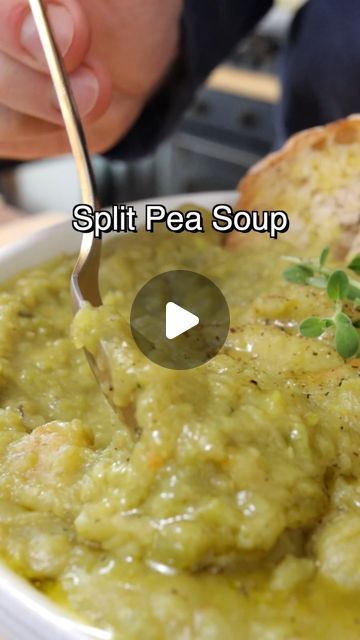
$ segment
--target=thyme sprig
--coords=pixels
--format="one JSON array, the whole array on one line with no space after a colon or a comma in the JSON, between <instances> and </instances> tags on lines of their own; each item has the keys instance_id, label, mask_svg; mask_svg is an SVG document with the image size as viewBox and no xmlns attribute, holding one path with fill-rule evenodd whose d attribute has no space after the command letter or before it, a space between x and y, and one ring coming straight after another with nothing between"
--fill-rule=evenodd
<instances>
[{"instance_id":1,"label":"thyme sprig","mask_svg":"<svg viewBox=\"0 0 360 640\"><path fill-rule=\"evenodd\" d=\"M345 270L333 269L327 265L330 251L327 246L321 253L320 258L308 259L302 259L290 256L284 256L284 259L293 265L286 269L283 274L284 278L291 283L312 286L326 291L329 299L336 304L333 316L323 318L315 316L307 318L301 322L299 328L302 335L309 338L318 338L330 331L334 332L335 347L340 356L346 360L360 355L360 318L353 320L344 310L345 304L352 306L354 310L360 309L360 280L349 275ZM360 277L360 254L357 254L345 268Z\"/></svg>"}]
</instances>

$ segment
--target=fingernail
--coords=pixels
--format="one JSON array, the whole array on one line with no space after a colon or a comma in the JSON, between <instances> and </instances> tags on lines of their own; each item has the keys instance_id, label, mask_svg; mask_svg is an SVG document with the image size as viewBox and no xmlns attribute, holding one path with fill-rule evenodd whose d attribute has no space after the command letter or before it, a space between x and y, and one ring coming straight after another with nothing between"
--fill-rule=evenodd
<instances>
[{"instance_id":1,"label":"fingernail","mask_svg":"<svg viewBox=\"0 0 360 640\"><path fill-rule=\"evenodd\" d=\"M81 68L70 76L70 82L80 115L85 116L91 112L95 107L98 100L100 89L97 78L91 70L87 68ZM57 98L54 94L53 97L53 104L57 110L59 110L59 106Z\"/></svg>"},{"instance_id":2,"label":"fingernail","mask_svg":"<svg viewBox=\"0 0 360 640\"><path fill-rule=\"evenodd\" d=\"M47 13L51 25L54 31L56 42L60 51L63 56L68 52L73 41L74 35L74 26L73 19L69 11L60 5L50 4L47 9ZM31 13L26 16L20 32L20 41L23 48L37 60L44 61L44 53L34 20Z\"/></svg>"}]
</instances>

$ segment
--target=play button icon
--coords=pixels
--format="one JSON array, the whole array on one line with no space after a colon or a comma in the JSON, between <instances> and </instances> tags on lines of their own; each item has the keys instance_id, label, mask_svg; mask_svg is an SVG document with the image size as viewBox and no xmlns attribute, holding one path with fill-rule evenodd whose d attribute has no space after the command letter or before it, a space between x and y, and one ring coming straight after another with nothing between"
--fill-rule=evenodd
<instances>
[{"instance_id":1,"label":"play button icon","mask_svg":"<svg viewBox=\"0 0 360 640\"><path fill-rule=\"evenodd\" d=\"M132 307L130 321L133 338L143 354L153 362L166 368L182 370L193 368L204 364L218 354L225 342L228 334L230 321L228 305L220 289L212 281L200 274L183 270L162 273L145 284L137 294Z\"/></svg>"},{"instance_id":2,"label":"play button icon","mask_svg":"<svg viewBox=\"0 0 360 640\"><path fill-rule=\"evenodd\" d=\"M200 321L198 317L180 306L170 301L166 306L166 339L173 340L182 334L198 325Z\"/></svg>"}]
</instances>

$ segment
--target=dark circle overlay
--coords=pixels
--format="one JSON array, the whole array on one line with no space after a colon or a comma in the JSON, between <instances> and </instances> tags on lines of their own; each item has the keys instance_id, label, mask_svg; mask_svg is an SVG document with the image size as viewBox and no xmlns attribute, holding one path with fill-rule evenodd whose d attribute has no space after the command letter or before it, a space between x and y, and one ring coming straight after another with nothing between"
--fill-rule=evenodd
<instances>
[{"instance_id":1,"label":"dark circle overlay","mask_svg":"<svg viewBox=\"0 0 360 640\"><path fill-rule=\"evenodd\" d=\"M157 276L143 286L136 296L131 311L130 323L133 337L138 347L146 357L154 363L166 368L178 370L185 370L194 368L204 364L216 356L223 346L228 335L230 323L230 315L228 305L222 292L212 281L200 274L184 270L168 271ZM172 340L166 338L166 306L170 301L199 317L200 324Z\"/></svg>"}]
</instances>

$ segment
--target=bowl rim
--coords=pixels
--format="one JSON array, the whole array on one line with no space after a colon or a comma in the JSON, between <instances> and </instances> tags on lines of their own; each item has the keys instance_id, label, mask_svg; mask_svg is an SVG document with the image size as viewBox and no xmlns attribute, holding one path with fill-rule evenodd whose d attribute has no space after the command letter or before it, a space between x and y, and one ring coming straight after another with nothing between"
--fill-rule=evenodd
<instances>
[{"instance_id":1,"label":"bowl rim","mask_svg":"<svg viewBox=\"0 0 360 640\"><path fill-rule=\"evenodd\" d=\"M131 202L128 204L134 206L138 213L141 223L143 223L144 217L145 206L153 204L162 204L168 209L184 204L190 204L197 205L203 208L208 208L225 203L234 206L239 199L239 192L232 190L225 190L223 191L212 191L184 194L185 193L155 198L150 198ZM5 262L12 257L14 252L20 252L27 249L31 245L38 245L56 232L58 236L63 231L70 229L71 233L79 239L78 244L80 244L81 234L72 230L71 225L72 220L71 215L67 218L64 212L64 219L46 227L32 232L30 234L3 246L0 246L0 266ZM117 233L113 232L104 236L102 240L106 243L110 238L117 237L125 237L126 233ZM0 283L7 280L0 275ZM41 257L35 265L44 262Z\"/></svg>"}]
</instances>

